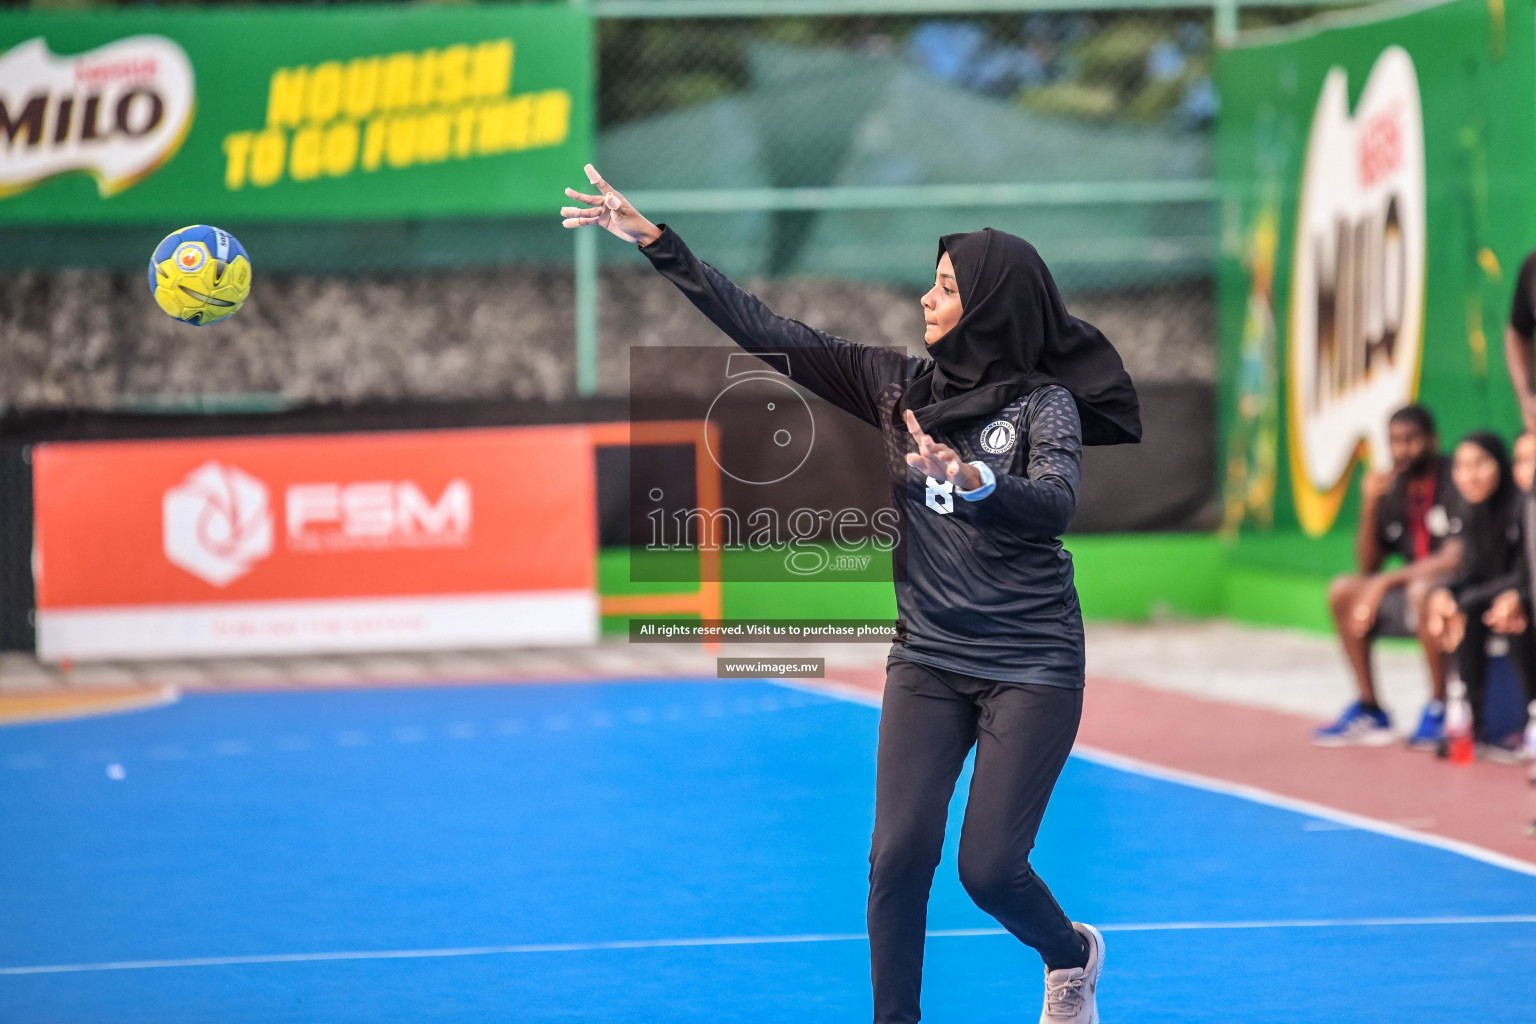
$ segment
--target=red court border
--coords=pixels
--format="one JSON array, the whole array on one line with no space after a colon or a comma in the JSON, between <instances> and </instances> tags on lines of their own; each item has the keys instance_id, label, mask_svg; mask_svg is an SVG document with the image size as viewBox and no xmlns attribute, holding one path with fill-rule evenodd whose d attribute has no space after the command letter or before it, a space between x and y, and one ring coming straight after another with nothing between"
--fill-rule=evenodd
<instances>
[{"instance_id":1,"label":"red court border","mask_svg":"<svg viewBox=\"0 0 1536 1024\"><path fill-rule=\"evenodd\" d=\"M1482 762L1460 767L1407 747L1322 749L1309 742L1316 722L1297 715L1200 698L1104 678L1089 679L1078 743L1088 757L1099 751L1163 769L1366 818L1408 838L1467 844L1536 869L1536 840L1525 836L1525 828L1536 816L1536 791L1528 783L1525 768ZM884 669L835 670L821 689L877 703L884 686Z\"/></svg>"}]
</instances>

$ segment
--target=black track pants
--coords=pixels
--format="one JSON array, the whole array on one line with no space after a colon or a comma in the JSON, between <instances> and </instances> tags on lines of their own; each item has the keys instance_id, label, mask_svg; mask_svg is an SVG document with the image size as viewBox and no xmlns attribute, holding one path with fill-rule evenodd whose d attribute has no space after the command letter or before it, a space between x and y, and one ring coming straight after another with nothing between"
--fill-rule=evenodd
<instances>
[{"instance_id":1,"label":"black track pants","mask_svg":"<svg viewBox=\"0 0 1536 1024\"><path fill-rule=\"evenodd\" d=\"M1054 785L1071 749L1081 716L1083 691L1053 686L985 680L892 658L889 663L879 729L876 818L872 844L868 920L876 1024L911 1024L918 1021L927 904L933 875L940 858L949 802L967 753L975 743L977 753L959 848L959 876L971 899L1024 943L1036 949L1052 970L1084 964L1083 944L1042 880L1033 871L1028 858Z\"/></svg>"}]
</instances>

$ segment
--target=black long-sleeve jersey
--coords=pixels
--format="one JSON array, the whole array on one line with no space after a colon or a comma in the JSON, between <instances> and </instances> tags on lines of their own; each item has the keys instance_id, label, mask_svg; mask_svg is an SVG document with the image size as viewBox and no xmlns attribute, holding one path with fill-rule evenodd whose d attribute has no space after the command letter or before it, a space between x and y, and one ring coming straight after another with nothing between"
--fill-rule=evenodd
<instances>
[{"instance_id":1,"label":"black long-sleeve jersey","mask_svg":"<svg viewBox=\"0 0 1536 1024\"><path fill-rule=\"evenodd\" d=\"M1518 592L1527 608L1531 607L1531 569L1527 555L1528 544L1527 531L1531 522L1532 495L1518 493L1501 508L1485 513L1490 519L1481 526L1490 535L1480 540L1469 535L1471 512L1456 495L1457 504L1452 505L1448 536L1462 538L1464 546L1461 563L1445 585L1455 598L1460 609L1468 614L1480 614L1489 607L1497 596L1509 590Z\"/></svg>"},{"instance_id":2,"label":"black long-sleeve jersey","mask_svg":"<svg viewBox=\"0 0 1536 1024\"><path fill-rule=\"evenodd\" d=\"M905 385L933 365L931 360L841 339L772 313L761 301L694 256L676 233L663 225L662 236L640 251L702 312L737 344L754 354L791 352L789 377L818 396L878 428L883 436L895 507L905 510L904 541L894 550L898 627L893 656L982 678L1081 688L1084 683L1084 638L1071 558L1058 539L1073 518L1080 477L1081 427L1075 402L1064 388L1048 385L961 429L932 435L970 461L983 461L997 477L994 492L973 502L906 464L904 456L917 448L900 414Z\"/></svg>"}]
</instances>

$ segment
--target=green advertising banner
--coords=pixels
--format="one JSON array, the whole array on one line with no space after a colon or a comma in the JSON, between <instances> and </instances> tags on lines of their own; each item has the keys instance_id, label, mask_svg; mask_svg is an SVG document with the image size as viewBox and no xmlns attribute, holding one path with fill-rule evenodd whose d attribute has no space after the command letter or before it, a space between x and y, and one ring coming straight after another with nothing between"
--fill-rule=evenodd
<instances>
[{"instance_id":1,"label":"green advertising banner","mask_svg":"<svg viewBox=\"0 0 1536 1024\"><path fill-rule=\"evenodd\" d=\"M592 156L593 37L590 16L566 4L485 5L457 8L410 5L220 10L169 8L156 11L64 14L0 13L0 223L367 219L548 212L573 172Z\"/></svg>"},{"instance_id":2,"label":"green advertising banner","mask_svg":"<svg viewBox=\"0 0 1536 1024\"><path fill-rule=\"evenodd\" d=\"M1470 429L1488 427L1510 437L1521 423L1503 360L1503 332L1519 266L1536 241L1536 24L1531 4L1506 6L1497 0L1453 0L1435 4L1388 5L1255 35L1220 56L1217 69L1222 105L1217 134L1217 163L1223 198L1219 276L1225 526L1240 548L1265 533L1331 540L1323 565L1287 547L1286 567L1333 571L1347 569L1362 467L1388 468L1387 421L1394 410L1416 400L1433 410L1448 445Z\"/></svg>"}]
</instances>

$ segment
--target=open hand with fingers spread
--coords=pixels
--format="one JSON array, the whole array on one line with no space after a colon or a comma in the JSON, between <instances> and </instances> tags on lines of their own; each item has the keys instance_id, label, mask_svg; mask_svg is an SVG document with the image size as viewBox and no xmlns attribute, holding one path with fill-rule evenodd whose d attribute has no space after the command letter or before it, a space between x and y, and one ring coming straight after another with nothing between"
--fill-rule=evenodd
<instances>
[{"instance_id":1,"label":"open hand with fingers spread","mask_svg":"<svg viewBox=\"0 0 1536 1024\"><path fill-rule=\"evenodd\" d=\"M905 413L906 426L918 445L918 452L905 455L907 463L936 480L953 482L963 490L974 490L981 486L981 476L976 468L961 460L960 456L946 445L934 441L931 436L922 430L914 413L909 408Z\"/></svg>"},{"instance_id":2,"label":"open hand with fingers spread","mask_svg":"<svg viewBox=\"0 0 1536 1024\"><path fill-rule=\"evenodd\" d=\"M595 195L581 193L569 188L565 190L567 196L586 205L561 207L562 226L571 229L597 225L627 242L636 242L643 246L654 242L662 233L657 226L644 217L619 193L604 180L592 164L586 164L585 171L592 186L600 191Z\"/></svg>"}]
</instances>

